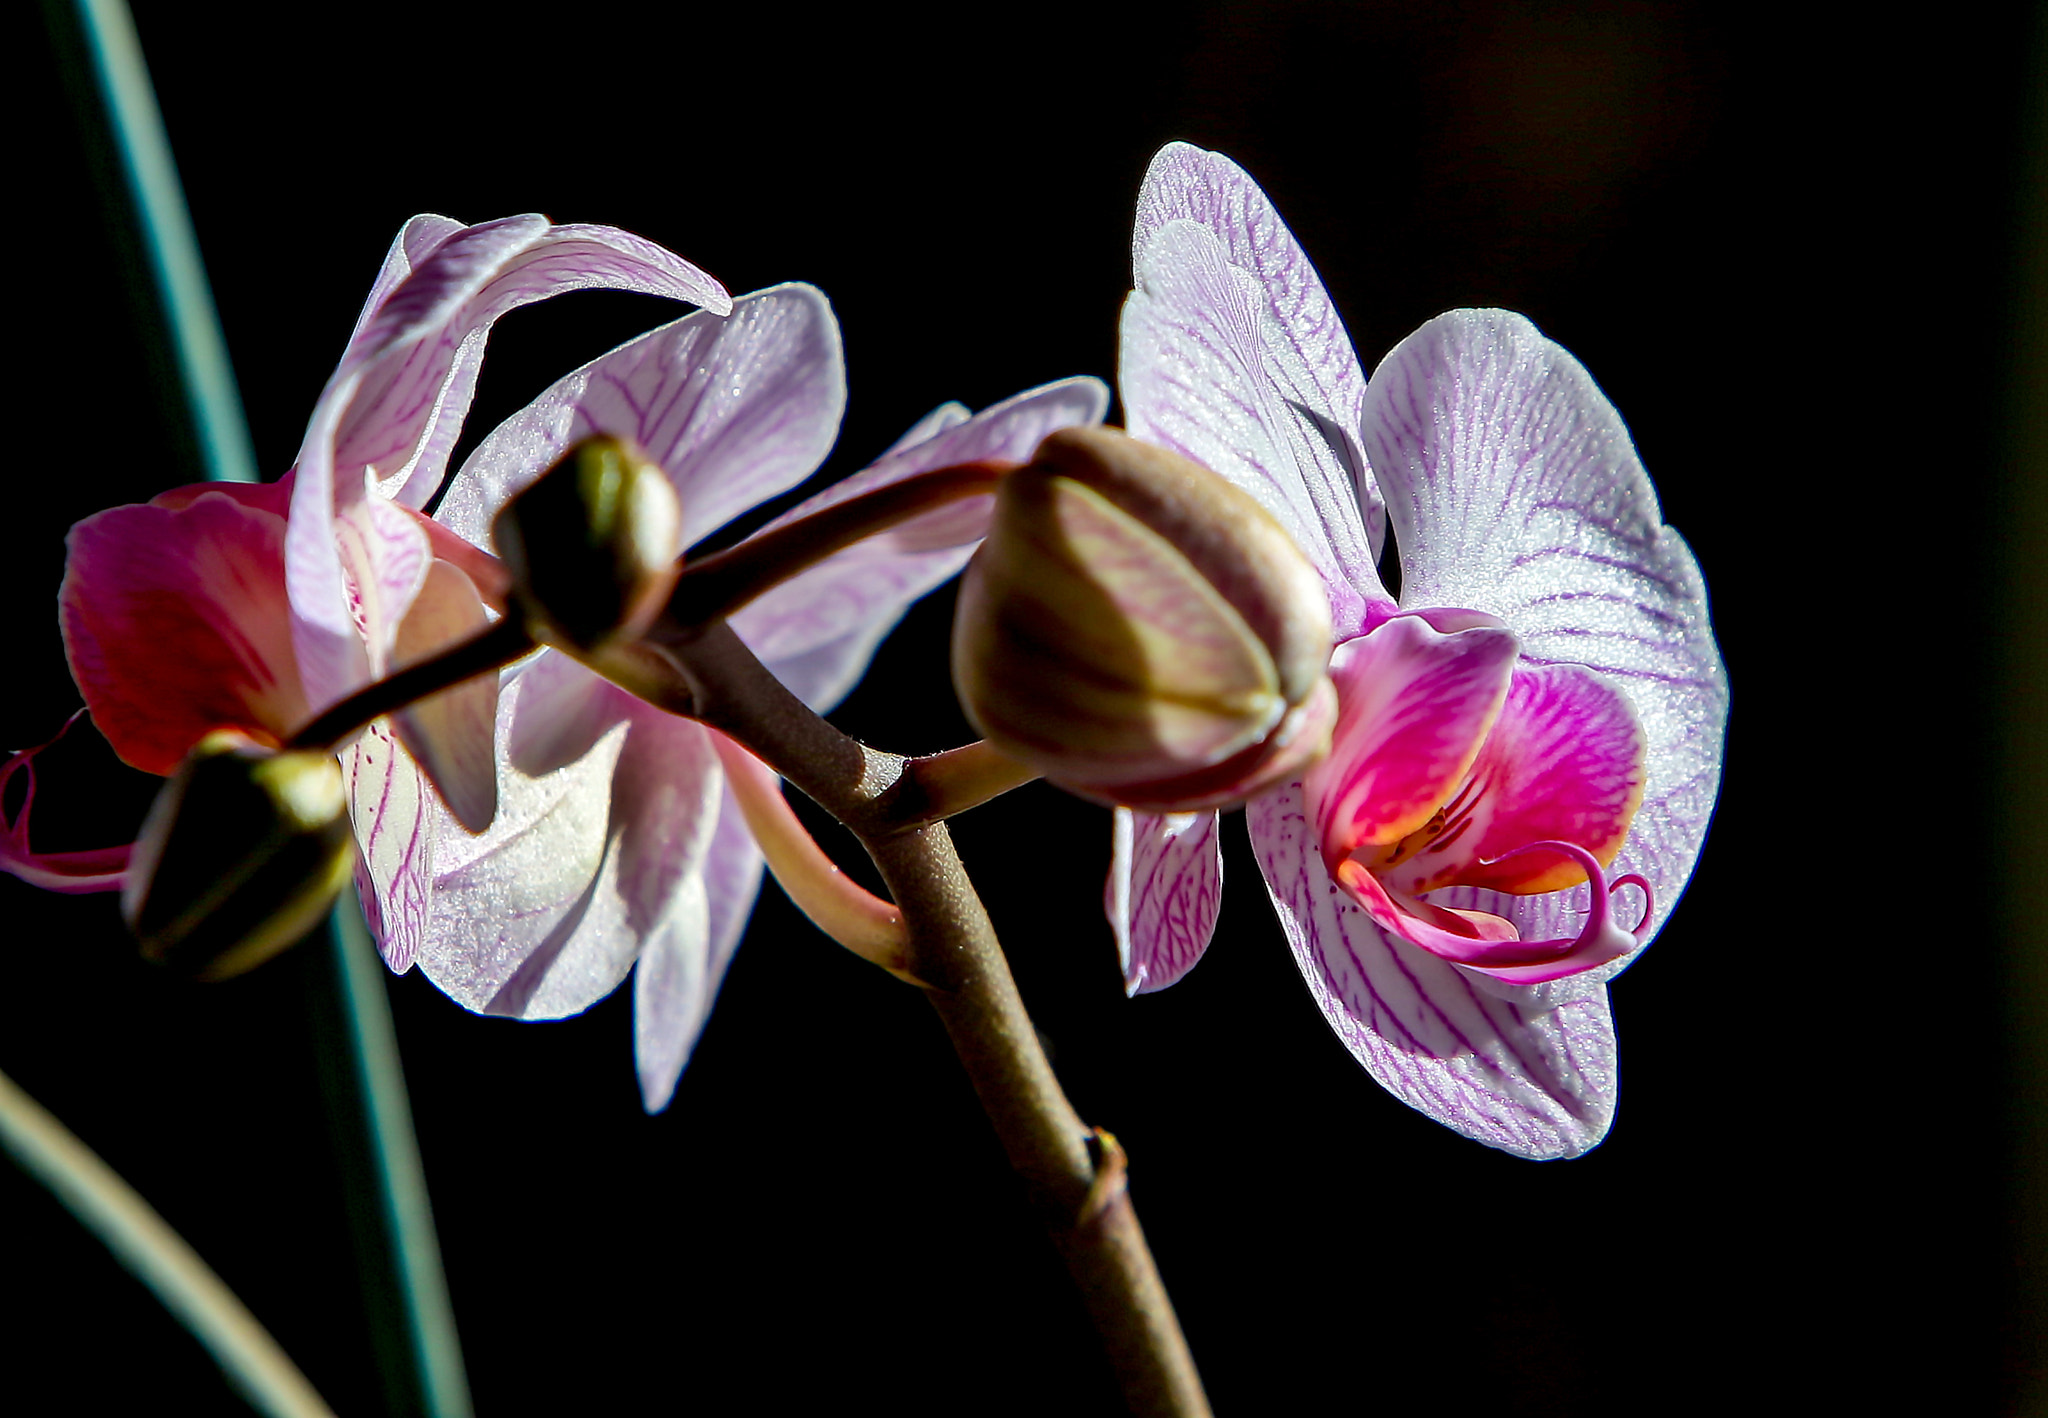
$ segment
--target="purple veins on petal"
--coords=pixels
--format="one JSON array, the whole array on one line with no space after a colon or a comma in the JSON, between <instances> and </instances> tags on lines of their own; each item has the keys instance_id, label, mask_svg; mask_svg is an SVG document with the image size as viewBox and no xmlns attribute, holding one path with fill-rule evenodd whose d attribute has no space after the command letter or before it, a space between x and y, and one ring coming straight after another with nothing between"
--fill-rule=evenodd
<instances>
[{"instance_id":1,"label":"purple veins on petal","mask_svg":"<svg viewBox=\"0 0 2048 1418\"><path fill-rule=\"evenodd\" d=\"M1164 989L1184 976L1201 958L1213 935L1220 907L1223 868L1217 811L1154 815L1119 807L1114 813L1112 865L1105 889L1105 909L1116 938L1127 993L1133 995Z\"/></svg>"}]
</instances>

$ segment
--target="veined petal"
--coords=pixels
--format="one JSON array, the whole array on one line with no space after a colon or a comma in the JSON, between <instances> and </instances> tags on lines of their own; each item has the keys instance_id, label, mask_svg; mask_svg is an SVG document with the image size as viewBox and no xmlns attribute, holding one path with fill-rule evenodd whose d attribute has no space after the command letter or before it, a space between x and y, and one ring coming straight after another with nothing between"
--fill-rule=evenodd
<instances>
[{"instance_id":1,"label":"veined petal","mask_svg":"<svg viewBox=\"0 0 2048 1418\"><path fill-rule=\"evenodd\" d=\"M1183 143L1169 143L1153 158L1140 191L1134 234L1134 270L1143 272L1154 236L1174 221L1192 221L1221 240L1230 265L1250 273L1258 282L1270 320L1260 324L1269 375L1296 417L1285 425L1303 474L1323 484L1309 494L1316 505L1341 505L1343 489L1351 490L1369 541L1368 566L1376 559L1384 537L1384 510L1353 437L1366 380L1347 332L1316 271L1264 192L1241 168L1224 156Z\"/></svg>"},{"instance_id":2,"label":"veined petal","mask_svg":"<svg viewBox=\"0 0 2048 1418\"><path fill-rule=\"evenodd\" d=\"M373 722L340 756L359 852L356 871L357 894L368 925L390 970L403 974L417 959L433 902L435 881L435 806L418 763L399 743L387 718Z\"/></svg>"},{"instance_id":3,"label":"veined petal","mask_svg":"<svg viewBox=\"0 0 2048 1418\"><path fill-rule=\"evenodd\" d=\"M1469 772L1508 693L1517 647L1515 635L1502 627L1479 626L1444 635L1417 616L1401 616L1336 648L1330 665L1340 704L1330 755L1306 775L1303 788L1318 828L1323 858L1332 867L1356 853L1369 858L1373 849L1391 849L1427 824Z\"/></svg>"},{"instance_id":4,"label":"veined petal","mask_svg":"<svg viewBox=\"0 0 2048 1418\"><path fill-rule=\"evenodd\" d=\"M513 770L530 777L542 777L583 758L622 718L625 704L609 692L614 688L604 678L559 651L545 648L519 669L520 708L512 719L503 752Z\"/></svg>"},{"instance_id":5,"label":"veined petal","mask_svg":"<svg viewBox=\"0 0 2048 1418\"><path fill-rule=\"evenodd\" d=\"M960 571L985 533L993 497L964 499L853 545L767 592L732 616L733 627L764 661L781 673L796 693L820 712L833 706L859 680L876 646L912 603ZM984 460L1026 461L1046 435L1060 428L1100 422L1108 403L1108 389L1100 381L1082 376L1018 394L967 419L940 423L922 440L912 436L946 412L937 410L896 444L884 458L803 503L762 530L770 530L847 499L931 469Z\"/></svg>"},{"instance_id":6,"label":"veined petal","mask_svg":"<svg viewBox=\"0 0 2048 1418\"><path fill-rule=\"evenodd\" d=\"M393 716L395 728L458 821L471 833L487 830L496 808L496 758L493 748L499 682L496 673L479 676L405 708ZM397 635L394 665L402 668L472 636L490 623L482 602L469 578L448 562L435 560Z\"/></svg>"},{"instance_id":7,"label":"veined petal","mask_svg":"<svg viewBox=\"0 0 2048 1418\"><path fill-rule=\"evenodd\" d=\"M286 522L278 515L229 496L202 494L181 507L128 506L111 509L78 523L69 534L66 571L59 598L67 660L97 724L123 761L149 772L169 775L195 743L214 727L235 726L283 738L308 715L294 655L285 581Z\"/></svg>"},{"instance_id":8,"label":"veined petal","mask_svg":"<svg viewBox=\"0 0 2048 1418\"><path fill-rule=\"evenodd\" d=\"M740 298L727 319L700 312L632 340L566 377L491 434L462 467L436 518L478 545L487 545L490 519L509 497L531 482L577 440L595 432L630 438L670 475L682 500L685 543L700 539L748 508L794 486L815 470L834 440L846 397L837 325L822 294L807 285L784 285Z\"/></svg>"},{"instance_id":9,"label":"veined petal","mask_svg":"<svg viewBox=\"0 0 2048 1418\"><path fill-rule=\"evenodd\" d=\"M417 507L435 492L469 403L484 339L494 321L515 308L579 289L623 289L695 303L715 312L730 308L724 289L704 272L650 242L613 228L589 225L553 225L532 214L466 228L442 238L360 327L338 372L361 368L361 379L336 430L335 466L349 472L368 467L386 484L385 492Z\"/></svg>"},{"instance_id":10,"label":"veined petal","mask_svg":"<svg viewBox=\"0 0 2048 1418\"><path fill-rule=\"evenodd\" d=\"M1192 221L1175 219L1150 234L1142 251L1137 289L1127 298L1122 319L1119 381L1129 432L1212 469L1257 499L1285 528L1322 575L1331 598L1331 617L1339 637L1356 633L1365 623L1367 604L1389 601L1377 580L1351 478L1327 479L1306 453L1301 428L1315 422L1293 407L1268 358L1266 295L1253 273L1231 265L1227 248L1213 232Z\"/></svg>"},{"instance_id":11,"label":"veined petal","mask_svg":"<svg viewBox=\"0 0 2048 1418\"><path fill-rule=\"evenodd\" d=\"M1184 976L1203 955L1213 935L1220 907L1223 868L1217 811L1155 815L1118 807L1114 812L1113 858L1105 890L1105 910L1117 943L1127 993L1132 995L1162 990Z\"/></svg>"},{"instance_id":12,"label":"veined petal","mask_svg":"<svg viewBox=\"0 0 2048 1418\"><path fill-rule=\"evenodd\" d=\"M1446 830L1409 860L1380 873L1391 889L1415 895L1455 883L1524 895L1559 890L1584 882L1585 872L1559 852L1525 852L1498 864L1494 860L1536 841L1561 840L1576 844L1604 865L1614 860L1640 802L1644 777L1644 739L1628 699L1615 685L1582 666L1516 667L1506 702L1454 803Z\"/></svg>"},{"instance_id":13,"label":"veined petal","mask_svg":"<svg viewBox=\"0 0 2048 1418\"><path fill-rule=\"evenodd\" d=\"M644 944L634 979L636 1064L645 1108L651 1113L667 1107L711 1009L717 991L740 940L761 886L763 859L728 788L720 792L715 825L700 870L692 880L703 899L703 931L699 937L680 929L658 932ZM687 904L694 922L695 900Z\"/></svg>"},{"instance_id":14,"label":"veined petal","mask_svg":"<svg viewBox=\"0 0 2048 1418\"><path fill-rule=\"evenodd\" d=\"M371 491L337 510L333 525L345 592L354 630L367 653L367 672L374 679L389 670L397 635L425 583L434 560L423 522L408 510Z\"/></svg>"},{"instance_id":15,"label":"veined petal","mask_svg":"<svg viewBox=\"0 0 2048 1418\"><path fill-rule=\"evenodd\" d=\"M395 237L360 313L348 349L353 349L367 327L393 291L437 248L465 228L464 223L434 214L419 214L410 219Z\"/></svg>"},{"instance_id":16,"label":"veined petal","mask_svg":"<svg viewBox=\"0 0 2048 1418\"><path fill-rule=\"evenodd\" d=\"M355 374L332 382L316 406L297 464L288 476L292 484L289 519L285 536L285 580L289 598L292 645L309 710L325 709L370 678L369 657L356 626L356 616L339 545L333 446L333 432L354 390ZM361 481L355 483L355 496L361 496Z\"/></svg>"},{"instance_id":17,"label":"veined petal","mask_svg":"<svg viewBox=\"0 0 2048 1418\"><path fill-rule=\"evenodd\" d=\"M504 756L525 691L523 676L508 676L501 690L496 740L499 746L499 809L490 831L472 838L435 804L435 904L418 961L438 987L472 1011L534 1019L576 1014L610 992L628 974L639 946L618 887L618 855L611 847L610 813L613 773L626 740L626 725L619 721L580 759L542 775L521 774Z\"/></svg>"},{"instance_id":18,"label":"veined petal","mask_svg":"<svg viewBox=\"0 0 2048 1418\"><path fill-rule=\"evenodd\" d=\"M1597 1144L1609 1129L1616 1097L1615 1042L1605 989L1585 975L1543 986L1480 982L1453 965L1390 936L1332 883L1315 848L1316 836L1297 788L1255 799L1246 809L1253 846L1280 921L1316 1003L1346 1047L1379 1083L1409 1106L1473 1139L1530 1159L1575 1156Z\"/></svg>"},{"instance_id":19,"label":"veined petal","mask_svg":"<svg viewBox=\"0 0 2048 1418\"><path fill-rule=\"evenodd\" d=\"M1579 363L1520 316L1498 311L1455 311L1431 321L1395 349L1375 373L1364 403L1362 439L1389 506L1402 559L1404 602L1477 607L1515 626L1527 665L1578 663L1599 672L1626 694L1646 735L1643 801L1613 870L1644 875L1656 892L1660 919L1675 903L1697 857L1717 793L1727 706L1726 675L1712 638L1703 583L1689 549L1660 519L1657 500L1620 418ZM1529 939L1574 934L1572 922L1587 909L1585 891L1522 898L1457 886L1438 899L1506 916Z\"/></svg>"},{"instance_id":20,"label":"veined petal","mask_svg":"<svg viewBox=\"0 0 2048 1418\"><path fill-rule=\"evenodd\" d=\"M664 928L675 912L686 879L700 875L717 820L724 779L705 726L663 711L608 685L630 727L614 778L610 821L620 859L619 890L626 904L628 925L644 937ZM702 948L702 930L694 936Z\"/></svg>"}]
</instances>

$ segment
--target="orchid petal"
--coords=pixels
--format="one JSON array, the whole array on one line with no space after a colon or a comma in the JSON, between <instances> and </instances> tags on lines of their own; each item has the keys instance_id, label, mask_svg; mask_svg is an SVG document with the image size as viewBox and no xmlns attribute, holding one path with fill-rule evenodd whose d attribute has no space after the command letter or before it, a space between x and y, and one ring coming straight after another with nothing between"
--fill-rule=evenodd
<instances>
[{"instance_id":1,"label":"orchid petal","mask_svg":"<svg viewBox=\"0 0 2048 1418\"><path fill-rule=\"evenodd\" d=\"M290 512L285 537L285 580L289 598L292 645L305 695L310 709L325 709L371 677L369 657L357 628L353 601L339 543L333 451L334 430L353 392L355 375L332 384L316 406L298 461L293 470Z\"/></svg>"},{"instance_id":2,"label":"orchid petal","mask_svg":"<svg viewBox=\"0 0 2048 1418\"><path fill-rule=\"evenodd\" d=\"M336 427L335 467L348 471L372 467L391 495L418 507L437 490L450 449L466 414L484 341L495 320L514 309L578 289L620 289L686 301L718 313L731 307L722 287L705 273L654 244L613 228L587 225L551 226L543 217L525 216L474 226L444 237L390 294L353 337L340 369L362 369L346 418Z\"/></svg>"},{"instance_id":3,"label":"orchid petal","mask_svg":"<svg viewBox=\"0 0 2048 1418\"><path fill-rule=\"evenodd\" d=\"M477 676L394 714L394 727L458 821L472 834L489 827L496 805L496 765L493 745L499 677L493 673ZM421 590L397 632L396 661L401 666L427 657L474 635L489 624L489 618L471 580L448 562L434 560Z\"/></svg>"},{"instance_id":4,"label":"orchid petal","mask_svg":"<svg viewBox=\"0 0 2048 1418\"><path fill-rule=\"evenodd\" d=\"M1302 472L1319 485L1306 489L1316 507L1344 509L1346 489L1361 510L1369 551L1362 564L1370 567L1384 542L1384 507L1352 437L1367 380L1339 315L1311 262L1262 189L1239 166L1222 155L1183 143L1169 143L1154 156L1141 187L1133 238L1133 263L1141 288L1149 250L1160 231L1175 221L1191 221L1221 240L1230 265L1255 277L1270 319L1260 322L1268 375L1297 417L1284 423ZM1338 548L1354 567L1360 565L1357 546ZM1369 594L1378 586L1375 578L1353 583ZM1344 517L1346 534L1357 518ZM1334 539L1338 526L1325 523Z\"/></svg>"},{"instance_id":5,"label":"orchid petal","mask_svg":"<svg viewBox=\"0 0 2048 1418\"><path fill-rule=\"evenodd\" d=\"M1559 890L1583 882L1586 873L1560 854L1526 850L1526 844L1551 839L1573 843L1603 864L1613 861L1636 813L1644 782L1644 738L1626 695L1611 682L1580 665L1517 667L1507 700L1471 773L1475 792L1472 830L1440 855L1435 842L1402 867L1415 873L1408 886L1390 875L1390 884L1417 893L1451 881L1523 895Z\"/></svg>"},{"instance_id":6,"label":"orchid petal","mask_svg":"<svg viewBox=\"0 0 2048 1418\"><path fill-rule=\"evenodd\" d=\"M786 664L805 685L799 693L814 709L829 709L857 681L879 642L913 602L960 571L985 533L994 498L977 497L950 504L843 550L762 595L731 617L735 630L779 675ZM762 530L771 530L830 506L931 469L987 460L1026 462L1047 435L1063 427L1098 423L1108 408L1108 390L1099 380L1080 376L1021 393L915 443L908 434L883 459L792 509Z\"/></svg>"},{"instance_id":7,"label":"orchid petal","mask_svg":"<svg viewBox=\"0 0 2048 1418\"><path fill-rule=\"evenodd\" d=\"M959 401L947 401L934 408L912 425L883 455L885 459L925 442L947 429L968 421L973 412Z\"/></svg>"},{"instance_id":8,"label":"orchid petal","mask_svg":"<svg viewBox=\"0 0 2048 1418\"><path fill-rule=\"evenodd\" d=\"M1661 520L1656 497L1619 417L1578 362L1520 316L1498 311L1455 311L1430 322L1394 349L1376 372L1365 399L1361 438L1388 503L1402 560L1405 602L1475 607L1514 625L1528 666L1576 662L1600 673L1627 694L1646 737L1646 776L1641 807L1613 869L1646 877L1667 916L1696 861L1718 788L1727 702L1726 678L1709 626L1704 586L1690 550ZM1585 890L1523 898L1456 886L1438 899L1506 916L1530 939L1571 934L1571 920L1588 909Z\"/></svg>"},{"instance_id":9,"label":"orchid petal","mask_svg":"<svg viewBox=\"0 0 2048 1418\"><path fill-rule=\"evenodd\" d=\"M1544 986L1478 981L1454 965L1389 935L1331 881L1316 847L1316 834L1297 787L1249 803L1247 818L1255 853L1283 928L1314 999L1340 1040L1376 1081L1411 1107L1473 1139L1530 1159L1575 1156L1598 1144L1610 1125L1615 1099L1615 1042L1605 989L1584 975Z\"/></svg>"},{"instance_id":10,"label":"orchid petal","mask_svg":"<svg viewBox=\"0 0 2048 1418\"><path fill-rule=\"evenodd\" d=\"M398 632L426 581L434 559L423 523L409 511L371 492L338 511L334 523L338 551L355 631L366 649L368 674L374 678L388 672Z\"/></svg>"},{"instance_id":11,"label":"orchid petal","mask_svg":"<svg viewBox=\"0 0 2048 1418\"><path fill-rule=\"evenodd\" d=\"M703 895L705 925L699 946L679 932L660 932L644 946L634 979L636 1063L645 1108L652 1114L666 1107L708 1017L718 989L743 934L762 882L763 859L729 789L720 792L716 823L695 881Z\"/></svg>"},{"instance_id":12,"label":"orchid petal","mask_svg":"<svg viewBox=\"0 0 2048 1418\"><path fill-rule=\"evenodd\" d=\"M365 919L390 969L399 974L409 969L418 956L434 898L436 837L426 779L416 761L399 744L387 719L374 721L340 757L359 851L355 882Z\"/></svg>"},{"instance_id":13,"label":"orchid petal","mask_svg":"<svg viewBox=\"0 0 2048 1418\"><path fill-rule=\"evenodd\" d=\"M726 320L700 311L627 343L569 375L492 433L465 463L436 518L478 545L488 545L489 521L508 498L539 476L571 443L594 432L632 439L669 474L682 500L685 542L696 541L753 505L797 485L814 470L832 445L846 397L837 324L822 294L806 285L786 285L741 297Z\"/></svg>"},{"instance_id":14,"label":"orchid petal","mask_svg":"<svg viewBox=\"0 0 2048 1418\"><path fill-rule=\"evenodd\" d=\"M465 230L464 223L434 214L419 214L410 219L395 237L357 320L349 345L352 349L395 288L411 275L415 268L451 237Z\"/></svg>"},{"instance_id":15,"label":"orchid petal","mask_svg":"<svg viewBox=\"0 0 2048 1418\"><path fill-rule=\"evenodd\" d=\"M723 774L704 725L660 710L612 686L607 686L630 729L613 779L611 825L619 858L619 887L630 927L646 937L667 925L685 879L699 875L717 818ZM702 929L693 937L702 948Z\"/></svg>"},{"instance_id":16,"label":"orchid petal","mask_svg":"<svg viewBox=\"0 0 2048 1418\"><path fill-rule=\"evenodd\" d=\"M1516 636L1503 627L1480 626L1443 635L1418 617L1402 616L1336 648L1330 665L1340 704L1329 756L1306 775L1304 789L1321 829L1323 859L1332 866L1367 848L1391 848L1426 825L1470 769L1507 695L1517 649Z\"/></svg>"},{"instance_id":17,"label":"orchid petal","mask_svg":"<svg viewBox=\"0 0 2048 1418\"><path fill-rule=\"evenodd\" d=\"M281 517L228 496L201 495L182 507L123 506L100 513L73 527L59 603L67 660L99 727L121 759L142 770L167 776L206 732L229 725L284 738L304 720L307 712L293 650L285 591L286 524Z\"/></svg>"},{"instance_id":18,"label":"orchid petal","mask_svg":"<svg viewBox=\"0 0 2048 1418\"><path fill-rule=\"evenodd\" d=\"M583 1010L616 987L630 969L638 947L618 885L618 854L612 850L609 820L613 773L628 735L624 722L617 722L584 757L545 774L520 773L503 756L526 693L523 676L508 676L501 690L496 739L500 746L499 811L489 831L472 838L436 807L436 907L420 949L420 965L443 991L471 1010L531 1019L558 1017Z\"/></svg>"},{"instance_id":19,"label":"orchid petal","mask_svg":"<svg viewBox=\"0 0 2048 1418\"><path fill-rule=\"evenodd\" d=\"M519 713L512 719L504 750L511 768L528 777L541 777L582 759L621 719L624 705L609 692L613 687L604 678L563 653L550 649L541 651L518 672L521 693Z\"/></svg>"},{"instance_id":20,"label":"orchid petal","mask_svg":"<svg viewBox=\"0 0 2048 1418\"><path fill-rule=\"evenodd\" d=\"M1155 992L1177 982L1201 958L1213 935L1220 908L1223 867L1218 814L1214 810L1163 815L1115 809L1112 863L1105 891L1105 908L1117 942L1127 995Z\"/></svg>"},{"instance_id":21,"label":"orchid petal","mask_svg":"<svg viewBox=\"0 0 2048 1418\"><path fill-rule=\"evenodd\" d=\"M1120 379L1129 431L1220 472L1275 513L1331 584L1331 610L1340 636L1360 630L1360 600L1387 600L1373 567L1385 519L1353 434L1366 380L1321 279L1270 202L1236 163L1182 143L1168 143L1145 174L1133 247L1136 289L1125 304Z\"/></svg>"},{"instance_id":22,"label":"orchid petal","mask_svg":"<svg viewBox=\"0 0 2048 1418\"><path fill-rule=\"evenodd\" d=\"M400 234L348 349L317 403L297 460L287 555L295 648L309 703L324 708L376 672L374 657L388 649L388 641L375 642L367 659L354 639L359 610L352 593L387 576L375 560L345 565L335 540L338 526L357 521L358 551L374 556L393 532L356 513L369 487L421 506L437 488L467 408L487 332L498 317L519 306L579 288L618 288L689 300L718 311L730 305L722 287L687 262L631 234L594 226L553 226L531 214L450 232L441 218L418 218ZM409 595L382 604L383 621L393 629L409 607Z\"/></svg>"}]
</instances>

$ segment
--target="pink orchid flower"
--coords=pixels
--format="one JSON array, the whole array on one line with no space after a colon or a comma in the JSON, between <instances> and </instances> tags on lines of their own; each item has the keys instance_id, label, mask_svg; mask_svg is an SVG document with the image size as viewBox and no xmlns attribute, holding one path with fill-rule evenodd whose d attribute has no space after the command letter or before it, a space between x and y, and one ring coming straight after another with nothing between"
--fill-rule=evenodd
<instances>
[{"instance_id":1,"label":"pink orchid flower","mask_svg":"<svg viewBox=\"0 0 2048 1418\"><path fill-rule=\"evenodd\" d=\"M384 809L371 854L403 823L407 919L383 922L386 956L397 969L415 958L437 985L471 1010L535 1020L583 1011L633 973L637 1069L648 1110L667 1105L759 891L763 861L727 783L719 755L736 751L709 729L649 705L553 649L507 670L497 711L497 818L481 836L466 832L449 806L415 795L416 809ZM492 434L463 466L437 515L446 530L480 543L497 509L572 443L595 432L631 438L671 475L681 496L687 544L805 479L835 439L845 395L838 330L822 294L796 284L741 297L727 320L695 314L623 346L564 379ZM985 532L993 498L983 496L948 505L839 552L775 587L733 615L732 627L793 692L820 712L837 703L857 682L881 639L915 600L959 572ZM933 410L876 463L795 507L762 531L923 471L980 460L1023 461L1052 430L1101 421L1109 396L1102 382L1080 377L1030 390L972 416L957 403ZM388 762L402 767L409 756L397 743Z\"/></svg>"},{"instance_id":2,"label":"pink orchid flower","mask_svg":"<svg viewBox=\"0 0 2048 1418\"><path fill-rule=\"evenodd\" d=\"M620 230L521 216L471 227L434 215L412 219L393 244L338 367L318 400L293 471L272 485L200 484L170 490L144 505L110 508L73 528L59 608L69 663L97 725L126 763L166 775L207 732L225 725L276 742L368 680L485 622L484 603L502 596L502 578L490 558L417 512L439 485L471 397L489 328L509 310L571 290L607 287L665 296L724 313L732 302L719 283L675 255ZM392 725L381 721L343 756L352 778L386 757L395 732L418 745L469 820L489 820L495 783L489 741L495 685L462 689ZM390 897L395 874L373 849L375 816L357 813L377 903ZM27 850L26 810L12 824L20 848L0 865L32 880L52 859ZM96 888L119 889L118 873L101 873Z\"/></svg>"},{"instance_id":3,"label":"pink orchid flower","mask_svg":"<svg viewBox=\"0 0 2048 1418\"><path fill-rule=\"evenodd\" d=\"M1263 878L1314 1000L1353 1055L1390 1093L1463 1134L1526 1157L1576 1156L1606 1135L1615 1102L1615 1043L1605 986L1649 941L1692 873L1717 791L1727 693L1696 562L1667 527L1621 420L1581 366L1519 315L1456 310L1401 342L1367 381L1320 280L1261 190L1228 159L1176 143L1155 158L1139 199L1133 292L1124 315L1121 380L1130 431L1210 466L1257 497L1294 534L1323 577L1332 613L1339 716L1331 756L1298 783L1250 803L1246 818ZM1194 966L1215 928L1222 869L1215 813L1162 816L1119 811L1107 901L1132 993L1164 988ZM1391 518L1402 592L1390 596L1375 569Z\"/></svg>"},{"instance_id":4,"label":"pink orchid flower","mask_svg":"<svg viewBox=\"0 0 2048 1418\"><path fill-rule=\"evenodd\" d=\"M422 215L394 242L340 365L320 398L293 472L275 485L194 485L89 518L73 530L61 605L68 659L94 718L125 762L164 775L211 729L228 725L277 742L364 683L480 629L503 604L505 574L484 546L492 513L577 439L596 431L634 438L675 480L692 541L808 477L831 446L845 400L837 325L817 290L787 285L733 301L712 278L624 231L520 217L473 227ZM449 994L472 1009L536 1019L575 1013L609 993L637 963L636 1034L644 1096L651 1110L668 1101L756 895L763 864L725 787L711 732L652 708L550 650L486 677L374 723L341 753L360 850L358 886L381 951L395 972L417 963ZM845 694L908 604L960 570L986 526L989 498L958 502L828 558L737 613L733 626L802 698L823 709ZM495 432L463 465L434 520L419 512L443 482L493 321L516 306L579 288L622 288L694 302L704 309L616 349L564 379ZM1030 391L974 416L953 403L932 412L872 467L800 506L782 520L933 467L992 458L1022 460L1055 427L1100 421L1109 397L1100 382L1081 378ZM0 832L0 868L59 890L119 889L127 848L82 855L31 852L25 803ZM34 770L20 754L0 774Z\"/></svg>"}]
</instances>

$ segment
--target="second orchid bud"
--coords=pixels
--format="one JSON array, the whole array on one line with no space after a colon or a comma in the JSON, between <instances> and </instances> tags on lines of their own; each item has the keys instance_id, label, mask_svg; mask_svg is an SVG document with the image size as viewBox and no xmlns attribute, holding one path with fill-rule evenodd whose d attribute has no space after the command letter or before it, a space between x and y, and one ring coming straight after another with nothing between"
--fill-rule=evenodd
<instances>
[{"instance_id":1,"label":"second orchid bud","mask_svg":"<svg viewBox=\"0 0 2048 1418\"><path fill-rule=\"evenodd\" d=\"M1071 428L1046 438L1031 463L1003 480L989 534L963 579L953 639L954 680L969 717L992 745L1083 797L1151 811L1188 811L1242 800L1301 773L1327 750L1336 701L1327 673L1331 625L1321 581L1285 531L1247 495L1191 461L1108 428Z\"/></svg>"},{"instance_id":2,"label":"second orchid bud","mask_svg":"<svg viewBox=\"0 0 2048 1418\"><path fill-rule=\"evenodd\" d=\"M537 638L572 651L589 652L611 642L636 638L660 611L677 579L683 517L676 493L664 472L629 441L597 434L573 445L539 479L505 504L492 524L492 537L512 577L513 594Z\"/></svg>"},{"instance_id":3,"label":"second orchid bud","mask_svg":"<svg viewBox=\"0 0 2048 1418\"><path fill-rule=\"evenodd\" d=\"M325 914L346 882L355 857L341 770L332 753L273 750L232 729L207 734L160 791L135 846L122 899L123 915L148 959L202 979L222 979L255 967L302 937Z\"/></svg>"}]
</instances>

